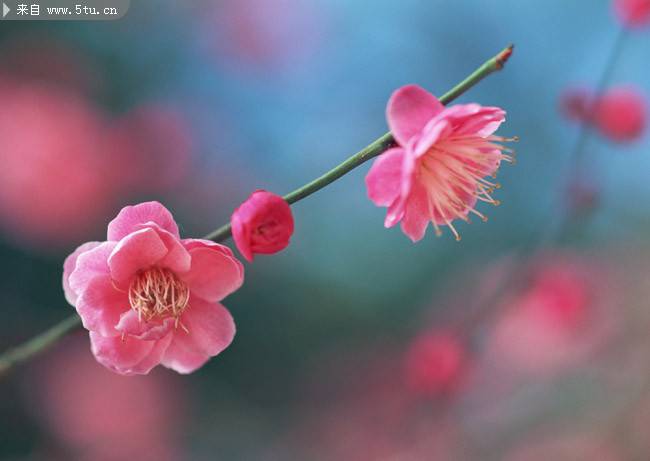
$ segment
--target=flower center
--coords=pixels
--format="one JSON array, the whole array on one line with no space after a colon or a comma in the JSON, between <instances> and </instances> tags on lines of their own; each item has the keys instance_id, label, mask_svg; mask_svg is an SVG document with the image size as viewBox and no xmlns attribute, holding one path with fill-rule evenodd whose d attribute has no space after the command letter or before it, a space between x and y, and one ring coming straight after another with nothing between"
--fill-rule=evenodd
<instances>
[{"instance_id":1,"label":"flower center","mask_svg":"<svg viewBox=\"0 0 650 461\"><path fill-rule=\"evenodd\" d=\"M139 320L163 319L171 316L176 319L177 325L180 316L187 307L189 300L189 288L171 271L167 269L154 267L149 269L139 271L131 282L128 292L129 300L132 309L138 313Z\"/></svg>"},{"instance_id":2,"label":"flower center","mask_svg":"<svg viewBox=\"0 0 650 461\"><path fill-rule=\"evenodd\" d=\"M446 224L459 241L460 237L452 222L455 218L469 222L468 214L474 214L486 222L487 217L475 209L474 205L478 200L497 206L500 202L492 197L493 190L501 188L499 184L485 179L486 175L495 177L499 166L502 161L514 163L514 151L499 143L517 141L518 138L506 138L492 135L484 138L471 135L462 135L447 139L434 145L420 160L419 177L426 189L429 214L437 235L441 234L439 224Z\"/></svg>"}]
</instances>

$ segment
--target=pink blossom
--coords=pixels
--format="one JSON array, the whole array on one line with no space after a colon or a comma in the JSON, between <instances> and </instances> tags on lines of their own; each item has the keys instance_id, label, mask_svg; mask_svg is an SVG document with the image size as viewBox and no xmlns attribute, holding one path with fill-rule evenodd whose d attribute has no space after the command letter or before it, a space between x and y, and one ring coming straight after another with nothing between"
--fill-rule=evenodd
<instances>
[{"instance_id":1,"label":"pink blossom","mask_svg":"<svg viewBox=\"0 0 650 461\"><path fill-rule=\"evenodd\" d=\"M388 124L398 146L388 150L376 159L366 178L369 198L378 206L388 207L385 226L390 228L401 221L402 231L415 242L423 237L429 222L433 223L437 236L441 233L439 225L447 225L459 241L460 237L452 222L456 219L468 220L468 214L472 213L486 221L485 216L475 209L476 201L482 201L495 205L500 203L490 195L499 184L486 180L486 176L495 176L502 160L512 161L512 157L501 152L510 150L497 143L510 140L492 134L505 119L505 111L496 107L484 107L477 104L469 104L444 107L437 98L417 85L407 85L395 91L388 102L387 111Z\"/></svg>"},{"instance_id":2,"label":"pink blossom","mask_svg":"<svg viewBox=\"0 0 650 461\"><path fill-rule=\"evenodd\" d=\"M458 387L464 372L466 359L464 348L455 337L447 333L428 333L422 335L415 340L409 349L406 360L406 378L411 389L415 392L434 396L451 393Z\"/></svg>"},{"instance_id":3,"label":"pink blossom","mask_svg":"<svg viewBox=\"0 0 650 461\"><path fill-rule=\"evenodd\" d=\"M638 27L650 24L650 0L614 0L613 5L615 13L624 25L630 27Z\"/></svg>"},{"instance_id":4,"label":"pink blossom","mask_svg":"<svg viewBox=\"0 0 650 461\"><path fill-rule=\"evenodd\" d=\"M56 87L33 85L25 85L8 80L0 88L0 218L0 230L21 244L47 249L64 246L81 239L98 228L103 217L114 210L113 206L120 191L115 170L111 162L106 131L106 120L102 113L78 95Z\"/></svg>"},{"instance_id":5,"label":"pink blossom","mask_svg":"<svg viewBox=\"0 0 650 461\"><path fill-rule=\"evenodd\" d=\"M110 372L96 363L81 345L83 337L67 338L46 360L42 360L34 374L33 384L24 390L30 404L35 398L38 403L34 410L38 419L54 440L63 446L69 454L65 459L96 461L100 460L115 461L134 459L150 461L169 461L182 459L179 452L180 437L186 422L187 396L183 392L185 388L172 374L153 372L147 376L131 379ZM49 455L46 459L59 459Z\"/></svg>"},{"instance_id":6,"label":"pink blossom","mask_svg":"<svg viewBox=\"0 0 650 461\"><path fill-rule=\"evenodd\" d=\"M85 328L89 330L92 351L98 361L111 370L125 375L145 374L159 364L182 373L189 373L201 367L209 358L218 354L229 345L236 333L232 316L219 301L240 287L243 282L243 267L227 247L205 240L180 238L177 225L169 211L158 202L148 202L123 208L118 215L108 226L107 241L85 243L69 256L64 263L63 285L66 298L77 310Z\"/></svg>"},{"instance_id":7,"label":"pink blossom","mask_svg":"<svg viewBox=\"0 0 650 461\"><path fill-rule=\"evenodd\" d=\"M647 111L645 97L635 88L631 86L619 86L610 89L598 99L595 112L595 122L597 127L602 134L614 141L621 142L634 141L642 136L647 122Z\"/></svg>"},{"instance_id":8,"label":"pink blossom","mask_svg":"<svg viewBox=\"0 0 650 461\"><path fill-rule=\"evenodd\" d=\"M240 253L249 261L253 261L255 254L272 254L280 251L287 247L294 230L294 221L289 204L281 196L262 190L256 191L234 211L231 219L233 238Z\"/></svg>"},{"instance_id":9,"label":"pink blossom","mask_svg":"<svg viewBox=\"0 0 650 461\"><path fill-rule=\"evenodd\" d=\"M610 310L615 294L611 292L612 280L604 281L605 274L594 264L572 255L549 254L536 263L531 271L530 281L522 290L504 301L504 314L498 318L487 348L496 362L526 373L549 375L575 364L587 356L612 335L614 325Z\"/></svg>"}]
</instances>

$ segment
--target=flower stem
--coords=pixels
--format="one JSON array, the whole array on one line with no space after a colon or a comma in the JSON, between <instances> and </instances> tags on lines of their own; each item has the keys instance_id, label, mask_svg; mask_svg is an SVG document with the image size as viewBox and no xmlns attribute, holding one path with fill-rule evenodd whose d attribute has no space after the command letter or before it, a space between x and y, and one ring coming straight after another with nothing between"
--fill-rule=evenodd
<instances>
[{"instance_id":1,"label":"flower stem","mask_svg":"<svg viewBox=\"0 0 650 461\"><path fill-rule=\"evenodd\" d=\"M76 327L81 324L81 318L76 314L68 317L47 330L22 344L3 353L0 357L0 376L4 375L13 365L27 360L38 353L43 351L56 342Z\"/></svg>"},{"instance_id":2,"label":"flower stem","mask_svg":"<svg viewBox=\"0 0 650 461\"><path fill-rule=\"evenodd\" d=\"M390 133L386 133L376 140L328 172L299 188L285 195L284 198L290 205L325 187L360 165L384 152L394 144L394 139ZM78 315L74 314L65 319L39 335L16 347L7 351L0 355L0 376L7 373L13 366L29 359L56 342L81 323ZM447 104L460 96L490 74L502 69L505 63L512 54L514 45L510 45L488 60L457 85L439 98L442 104ZM205 239L221 242L231 237L231 225L227 223L203 237Z\"/></svg>"},{"instance_id":3,"label":"flower stem","mask_svg":"<svg viewBox=\"0 0 650 461\"><path fill-rule=\"evenodd\" d=\"M290 205L305 198L332 183L360 165L384 152L395 144L391 133L386 133L366 147L326 173L297 189L287 194L283 197ZM501 69L512 54L514 46L510 45L484 63L467 77L453 88L439 98L440 102L445 105L453 101L490 74ZM209 234L204 238L218 242L225 240L231 236L231 224L225 224Z\"/></svg>"}]
</instances>

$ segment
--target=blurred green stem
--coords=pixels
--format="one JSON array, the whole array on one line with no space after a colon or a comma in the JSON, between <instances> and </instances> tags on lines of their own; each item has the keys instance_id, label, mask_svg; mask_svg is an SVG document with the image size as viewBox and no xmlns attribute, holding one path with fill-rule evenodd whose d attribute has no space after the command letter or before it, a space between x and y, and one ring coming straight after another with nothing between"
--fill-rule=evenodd
<instances>
[{"instance_id":1,"label":"blurred green stem","mask_svg":"<svg viewBox=\"0 0 650 461\"><path fill-rule=\"evenodd\" d=\"M325 187L360 165L384 152L394 144L394 139L390 133L386 133L363 149L323 175L284 196L285 199L290 205ZM0 357L0 376L7 373L15 365L28 360L56 342L81 323L78 315L74 314L37 336L18 346L3 353ZM446 105L467 91L487 76L501 69L512 54L514 45L510 45L484 63L462 81L449 91L440 97L440 101ZM231 227L229 223L224 225L203 237L205 239L221 242L231 237Z\"/></svg>"},{"instance_id":2,"label":"blurred green stem","mask_svg":"<svg viewBox=\"0 0 650 461\"><path fill-rule=\"evenodd\" d=\"M0 356L0 376L2 376L16 364L27 360L46 349L76 327L81 324L81 320L79 316L75 314L65 319L37 336L14 348L8 350Z\"/></svg>"}]
</instances>

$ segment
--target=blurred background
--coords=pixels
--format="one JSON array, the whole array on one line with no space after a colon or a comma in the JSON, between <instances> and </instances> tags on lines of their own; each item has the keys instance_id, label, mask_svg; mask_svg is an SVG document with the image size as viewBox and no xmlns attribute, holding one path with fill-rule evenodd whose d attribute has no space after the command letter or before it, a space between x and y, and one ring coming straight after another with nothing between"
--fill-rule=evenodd
<instances>
[{"instance_id":1,"label":"blurred background","mask_svg":"<svg viewBox=\"0 0 650 461\"><path fill-rule=\"evenodd\" d=\"M247 264L245 286L225 301L239 328L232 346L189 377L159 368L144 378L115 376L93 360L86 334L79 329L42 355L0 379L0 459L13 460L571 460L646 460L650 458L650 216L650 141L646 133L647 97L650 93L650 28L642 18L648 0L617 1L637 13L616 13L610 0L429 1L291 0L134 1L126 17L114 22L0 22L0 349L15 345L73 313L61 290L62 259L82 242L103 239L106 225L123 205L157 199L172 210L185 236L203 235L222 224L250 192L260 187L283 195L321 174L386 132L385 104L394 88L414 82L440 95L512 41L517 51L505 70L486 79L459 100L503 107L509 115L498 134L519 136L517 165L500 168L499 208L479 207L491 220L458 226L463 242L430 233L415 245L397 229L383 229L384 213L367 199L364 180L368 164L293 207L297 229L286 251ZM590 102L608 63L613 64L595 117ZM589 126L576 155L581 123Z\"/></svg>"}]
</instances>

